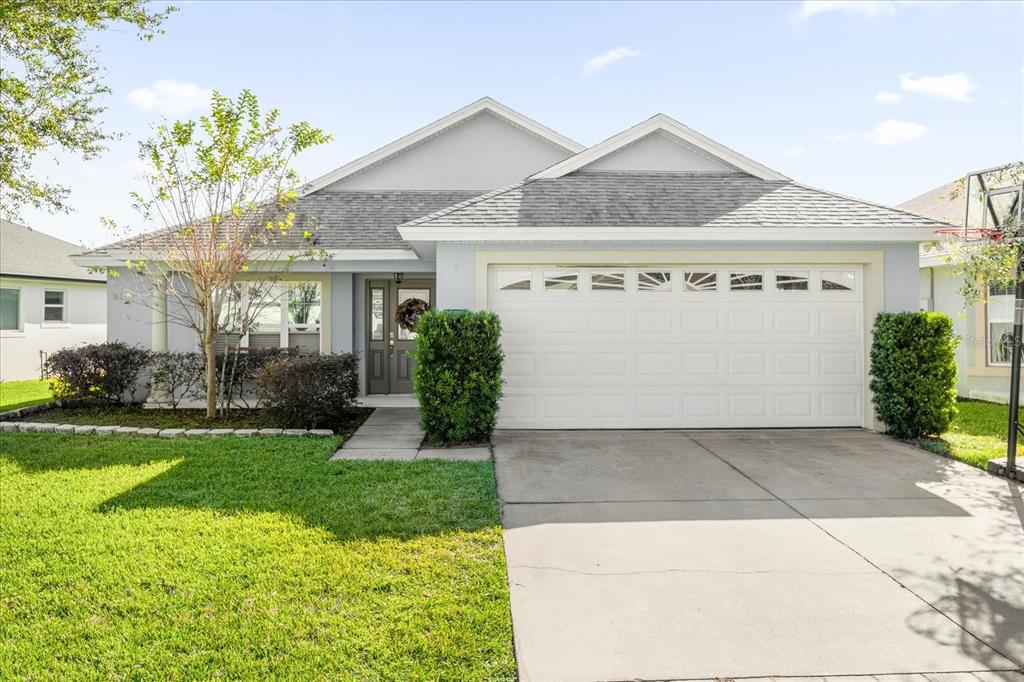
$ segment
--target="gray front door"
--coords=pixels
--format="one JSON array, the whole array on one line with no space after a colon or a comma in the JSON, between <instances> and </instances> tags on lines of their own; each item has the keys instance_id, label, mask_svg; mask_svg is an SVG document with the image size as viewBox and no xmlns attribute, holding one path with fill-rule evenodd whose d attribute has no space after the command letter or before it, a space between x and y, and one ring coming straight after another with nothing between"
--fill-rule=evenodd
<instances>
[{"instance_id":1,"label":"gray front door","mask_svg":"<svg viewBox=\"0 0 1024 682\"><path fill-rule=\"evenodd\" d=\"M397 307L410 298L422 299L432 306L434 281L430 280L407 280L400 284L387 280L372 280L368 283L367 300L367 315L368 343L367 362L368 394L412 393L412 370L414 363L411 352L415 346L415 333L399 327L395 320Z\"/></svg>"}]
</instances>

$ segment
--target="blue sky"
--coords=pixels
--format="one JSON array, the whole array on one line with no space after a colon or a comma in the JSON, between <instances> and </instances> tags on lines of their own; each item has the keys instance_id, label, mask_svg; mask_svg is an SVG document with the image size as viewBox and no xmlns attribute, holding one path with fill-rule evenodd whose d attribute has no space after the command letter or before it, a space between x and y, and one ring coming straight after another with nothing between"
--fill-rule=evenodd
<instances>
[{"instance_id":1,"label":"blue sky","mask_svg":"<svg viewBox=\"0 0 1024 682\"><path fill-rule=\"evenodd\" d=\"M76 159L38 163L38 170L73 188L71 215L24 211L30 226L91 247L110 240L101 215L140 227L129 206L136 145L157 119L197 116L211 88L233 94L247 86L290 119L306 119L334 134L335 142L298 159L297 169L309 179L389 142L486 94L582 143L593 144L660 111L738 151L807 184L882 203L897 203L975 169L1024 158L1024 55L1018 39L1024 26L1024 3L855 2L599 3L445 3L219 2L184 2L166 25L167 33L146 44L127 31L98 36L95 43L112 91L105 116L108 127L126 134L101 159L86 164Z\"/></svg>"}]
</instances>

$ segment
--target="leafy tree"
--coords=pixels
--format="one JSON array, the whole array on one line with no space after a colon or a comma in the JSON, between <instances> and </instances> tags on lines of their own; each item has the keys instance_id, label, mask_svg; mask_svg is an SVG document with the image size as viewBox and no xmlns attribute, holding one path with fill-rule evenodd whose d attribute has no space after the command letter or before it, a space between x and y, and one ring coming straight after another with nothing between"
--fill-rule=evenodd
<instances>
[{"instance_id":1,"label":"leafy tree","mask_svg":"<svg viewBox=\"0 0 1024 682\"><path fill-rule=\"evenodd\" d=\"M135 27L141 39L148 40L161 31L159 26L176 8L153 11L148 8L148 0L0 0L0 55L3 63L0 72L0 205L10 216L16 216L25 205L65 212L69 188L50 183L33 175L32 164L38 153L62 151L80 154L83 159L95 159L115 135L104 130L98 117L105 109L97 100L111 91L102 81L102 68L85 40L88 34L117 26Z\"/></svg>"},{"instance_id":2,"label":"leafy tree","mask_svg":"<svg viewBox=\"0 0 1024 682\"><path fill-rule=\"evenodd\" d=\"M295 260L323 256L316 246L314 222L299 227L294 209L301 180L291 164L295 156L311 147L328 142L332 137L306 122L282 125L278 109L262 112L255 94L245 89L235 100L214 91L208 116L156 125L153 137L140 143L139 158L146 164L145 191L131 193L134 206L148 224L162 227L144 234L129 236L113 248L127 253L126 265L139 284L143 283L169 298L168 319L196 331L204 353L207 417L215 417L219 395L223 409L229 404L225 387L232 386L235 363L221 362L219 378L215 347L218 338L240 338L256 327L260 311L277 302L283 291L281 283ZM156 305L149 289L136 298L149 307Z\"/></svg>"}]
</instances>

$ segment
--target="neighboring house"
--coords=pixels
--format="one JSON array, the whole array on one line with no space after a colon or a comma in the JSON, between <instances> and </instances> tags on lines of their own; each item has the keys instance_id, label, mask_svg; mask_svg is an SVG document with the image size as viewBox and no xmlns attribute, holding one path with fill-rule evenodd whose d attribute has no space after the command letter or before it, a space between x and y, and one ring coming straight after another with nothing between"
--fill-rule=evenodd
<instances>
[{"instance_id":1,"label":"neighboring house","mask_svg":"<svg viewBox=\"0 0 1024 682\"><path fill-rule=\"evenodd\" d=\"M989 291L989 301L966 305L961 293L962 278L955 274L953 265L949 263L949 252L941 242L923 246L920 255L920 309L945 313L953 319L955 333L961 338L957 352L958 376L958 393L964 397L1007 403L1009 391L1009 346L1005 340L1012 331L1014 291L994 288ZM978 228L983 225L982 204L974 184L970 198L963 191L957 192L959 181L954 181L899 204L897 208L958 226ZM983 224L993 227L991 216Z\"/></svg>"},{"instance_id":2,"label":"neighboring house","mask_svg":"<svg viewBox=\"0 0 1024 682\"><path fill-rule=\"evenodd\" d=\"M411 392L413 335L394 324L396 305L416 297L444 309L491 309L502 317L506 382L498 425L516 428L875 426L865 370L872 321L877 312L916 310L918 246L942 224L912 214L806 187L660 114L588 149L487 97L310 183L297 211L320 219L320 244L331 254L327 263L295 263L289 277L319 291L317 320L296 326L283 309L273 311L248 345L301 345L326 351L355 351L362 359L362 389L367 395ZM198 346L193 333L134 303L122 292L128 277L118 277L109 286L109 337L134 343L163 345L183 351ZM131 249L117 244L83 254L76 262L122 269Z\"/></svg>"},{"instance_id":3,"label":"neighboring house","mask_svg":"<svg viewBox=\"0 0 1024 682\"><path fill-rule=\"evenodd\" d=\"M22 380L41 377L41 366L47 354L64 347L93 342L106 340L107 300L105 289L105 275L92 273L88 269L71 263L71 255L81 252L81 247L6 220L0 220L0 381Z\"/></svg>"}]
</instances>

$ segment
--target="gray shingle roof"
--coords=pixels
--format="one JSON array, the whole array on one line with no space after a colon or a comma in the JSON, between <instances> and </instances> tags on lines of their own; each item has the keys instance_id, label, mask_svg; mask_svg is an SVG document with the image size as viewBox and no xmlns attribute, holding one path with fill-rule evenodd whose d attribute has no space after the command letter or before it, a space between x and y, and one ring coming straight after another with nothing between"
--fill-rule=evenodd
<instances>
[{"instance_id":1,"label":"gray shingle roof","mask_svg":"<svg viewBox=\"0 0 1024 682\"><path fill-rule=\"evenodd\" d=\"M405 222L479 195L479 190L438 191L419 190L328 191L324 190L302 197L295 205L296 225L303 228L314 218L320 226L316 233L317 247L328 250L355 249L395 249L410 248L398 233L397 227ZM150 247L158 246L163 240L168 247L172 242L159 239L163 230L122 240L88 252L96 255L114 249L128 249L145 244ZM301 237L302 229L293 230L288 238L297 249L309 246Z\"/></svg>"},{"instance_id":2,"label":"gray shingle roof","mask_svg":"<svg viewBox=\"0 0 1024 682\"><path fill-rule=\"evenodd\" d=\"M87 269L73 264L69 257L81 251L81 247L21 225L5 220L0 220L0 275L93 281L103 282L106 278L104 274L91 272Z\"/></svg>"},{"instance_id":3,"label":"gray shingle roof","mask_svg":"<svg viewBox=\"0 0 1024 682\"><path fill-rule=\"evenodd\" d=\"M609 227L849 227L912 227L939 228L944 224L911 213L838 195L791 182L767 181L740 173L581 172L557 178L526 181L484 195L407 223L442 228L475 227L555 227L586 226Z\"/></svg>"}]
</instances>

